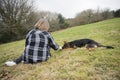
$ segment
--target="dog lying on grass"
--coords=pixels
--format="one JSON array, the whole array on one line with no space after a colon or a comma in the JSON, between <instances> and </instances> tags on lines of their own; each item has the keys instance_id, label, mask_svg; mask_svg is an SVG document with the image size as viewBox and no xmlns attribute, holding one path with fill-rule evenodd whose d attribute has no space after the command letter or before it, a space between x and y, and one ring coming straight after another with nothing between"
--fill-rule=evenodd
<instances>
[{"instance_id":1,"label":"dog lying on grass","mask_svg":"<svg viewBox=\"0 0 120 80\"><path fill-rule=\"evenodd\" d=\"M74 48L81 47L79 48L83 47L87 48L86 49L90 51L93 50L98 47L103 47L109 49L114 49L114 47L110 46L106 46L102 45L99 43L91 39L78 39L80 40L76 40L69 42L64 42L64 44L62 48L63 49L70 48Z\"/></svg>"}]
</instances>

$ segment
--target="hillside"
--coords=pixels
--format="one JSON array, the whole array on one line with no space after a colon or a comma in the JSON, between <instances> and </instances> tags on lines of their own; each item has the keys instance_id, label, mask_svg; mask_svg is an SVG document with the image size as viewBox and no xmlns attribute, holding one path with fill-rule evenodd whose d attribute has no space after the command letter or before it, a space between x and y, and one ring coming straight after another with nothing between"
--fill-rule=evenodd
<instances>
[{"instance_id":1,"label":"hillside","mask_svg":"<svg viewBox=\"0 0 120 80\"><path fill-rule=\"evenodd\" d=\"M53 32L52 34L56 42L61 46L64 44L64 41L71 41L77 39L85 38L89 38L94 40L105 45L110 45L115 47L115 49L104 49L98 48L91 52L90 52L83 48L83 49L78 48L72 50L68 49L60 51L55 51L51 50L52 56L47 62L40 63L32 65L33 64L22 64L22 63L16 66L11 67L7 67L3 65L5 61L10 60L12 60L20 56L24 49L24 40L18 41L0 45L0 79L3 80L120 80L120 33L120 18L114 18L116 19L112 19L104 21L86 25L78 26L59 31Z\"/></svg>"}]
</instances>

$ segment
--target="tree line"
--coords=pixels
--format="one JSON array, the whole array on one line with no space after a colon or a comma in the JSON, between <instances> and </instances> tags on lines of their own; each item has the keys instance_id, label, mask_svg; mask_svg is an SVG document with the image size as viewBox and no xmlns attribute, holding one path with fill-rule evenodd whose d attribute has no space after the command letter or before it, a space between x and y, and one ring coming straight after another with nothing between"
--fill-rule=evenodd
<instances>
[{"instance_id":1,"label":"tree line","mask_svg":"<svg viewBox=\"0 0 120 80\"><path fill-rule=\"evenodd\" d=\"M111 10L107 8L105 9L101 9L99 8L95 10L91 9L88 9L76 14L75 18L69 19L66 20L66 21L69 25L69 26L73 27L71 26L75 26L87 24L97 22L104 20L113 18L118 17L120 17L120 9L114 10L111 11Z\"/></svg>"},{"instance_id":2,"label":"tree line","mask_svg":"<svg viewBox=\"0 0 120 80\"><path fill-rule=\"evenodd\" d=\"M36 11L33 6L34 6L33 2L32 1L34 0L0 0L0 43L4 43L12 41L19 40L25 38L26 33L31 29L35 26L34 25L39 19L44 17L45 18L49 21L50 25L50 27L49 31L51 32L62 29L79 25L87 24L104 20L116 17L120 17L120 9L114 11L110 11L109 9L100 10L99 8L96 10L89 9L81 12L77 14L76 14L75 18L67 19L65 19L62 15L58 13L54 13L47 11Z\"/></svg>"}]
</instances>

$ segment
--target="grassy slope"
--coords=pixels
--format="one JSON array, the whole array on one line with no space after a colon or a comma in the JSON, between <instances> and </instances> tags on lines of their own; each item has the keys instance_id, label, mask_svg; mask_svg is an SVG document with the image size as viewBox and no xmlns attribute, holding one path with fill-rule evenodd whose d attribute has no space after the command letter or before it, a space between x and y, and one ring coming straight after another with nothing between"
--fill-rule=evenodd
<instances>
[{"instance_id":1,"label":"grassy slope","mask_svg":"<svg viewBox=\"0 0 120 80\"><path fill-rule=\"evenodd\" d=\"M57 31L53 33L52 34L56 42L62 46L64 41L64 40L69 41L77 39L86 38L90 38L95 40L103 44L107 45L111 45L115 47L115 49L101 49L99 48L94 51L90 52L84 49L77 49L71 50L53 51L54 50L51 51L52 55L52 56L47 62L35 64L34 65L28 64L22 64L22 63L16 66L10 67L6 67L2 65L6 60L11 60L16 58L23 52L24 48L24 40L0 45L0 79L3 79L8 78L11 80L119 80L120 78L120 53L120 18L115 18L117 19L113 19L100 22L92 24L75 27L59 31Z\"/></svg>"}]
</instances>

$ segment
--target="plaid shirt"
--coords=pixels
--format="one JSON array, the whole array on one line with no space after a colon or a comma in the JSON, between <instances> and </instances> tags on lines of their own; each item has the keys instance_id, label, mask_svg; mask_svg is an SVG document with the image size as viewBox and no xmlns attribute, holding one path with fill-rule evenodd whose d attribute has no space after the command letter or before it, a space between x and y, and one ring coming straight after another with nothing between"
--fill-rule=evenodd
<instances>
[{"instance_id":1,"label":"plaid shirt","mask_svg":"<svg viewBox=\"0 0 120 80\"><path fill-rule=\"evenodd\" d=\"M51 34L45 31L41 31L37 29L34 29L32 30L27 34L26 39L25 48L23 56L24 62L29 63L33 63L46 61L49 57L50 59L51 54L50 53L50 47L54 49L55 50L57 50L59 47L55 42L51 35L49 35Z\"/></svg>"}]
</instances>

